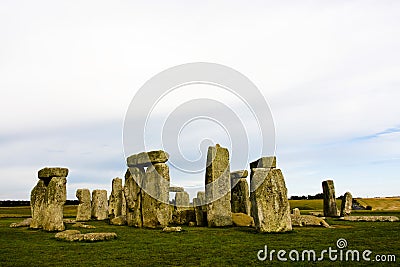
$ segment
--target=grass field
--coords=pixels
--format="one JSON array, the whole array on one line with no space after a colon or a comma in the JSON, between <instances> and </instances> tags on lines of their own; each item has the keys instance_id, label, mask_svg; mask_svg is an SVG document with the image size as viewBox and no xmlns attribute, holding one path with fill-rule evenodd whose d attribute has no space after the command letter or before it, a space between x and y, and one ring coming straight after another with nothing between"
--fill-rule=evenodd
<instances>
[{"instance_id":1,"label":"grass field","mask_svg":"<svg viewBox=\"0 0 400 267\"><path fill-rule=\"evenodd\" d=\"M374 223L360 222L346 222L335 219L326 220L333 228L295 228L291 233L277 234L258 234L251 228L241 228L235 227L223 228L183 227L185 231L180 233L164 233L160 230L140 229L123 226L112 226L104 222L88 222L98 229L82 229L82 232L116 232L118 236L117 240L95 243L72 243L57 241L54 237L54 233L49 233L39 230L30 230L26 228L9 228L9 223L21 221L21 218L7 218L6 214L18 214L22 217L29 216L30 210L28 206L19 208L0 208L0 258L1 266L119 266L127 265L134 266L258 266L270 264L269 260L262 262L257 259L257 252L267 245L269 250L284 250L288 252L293 249L300 251L307 249L314 249L318 255L321 251L330 247L336 248L336 241L340 238L345 238L348 243L348 249L363 251L367 248L373 252L371 258L378 254L388 254L395 255L398 263L400 259L400 223L378 222ZM378 212L371 211L361 213L365 215L391 215L400 216L400 212ZM73 218L77 208L73 206L65 206L65 217ZM325 258L322 265L340 265L340 262L332 262ZM273 263L281 265L294 264L290 261L286 263L278 261L275 255ZM382 266L398 266L393 263L384 263ZM317 202L307 204L311 207L316 208ZM297 262L298 265L308 265L310 262ZM71 225L67 225L67 229L71 229Z\"/></svg>"}]
</instances>

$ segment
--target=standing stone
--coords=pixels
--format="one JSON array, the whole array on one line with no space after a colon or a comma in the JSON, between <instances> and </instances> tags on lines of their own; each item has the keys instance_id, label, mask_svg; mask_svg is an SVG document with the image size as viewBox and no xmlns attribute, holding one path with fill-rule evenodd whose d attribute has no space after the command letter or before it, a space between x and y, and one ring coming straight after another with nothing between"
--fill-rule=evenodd
<instances>
[{"instance_id":1,"label":"standing stone","mask_svg":"<svg viewBox=\"0 0 400 267\"><path fill-rule=\"evenodd\" d=\"M125 176L125 180L124 193L126 201L126 210L127 222L128 226L141 227L143 226L142 217L142 196L141 185L144 178L144 169L141 167L130 167L126 172Z\"/></svg>"},{"instance_id":2,"label":"standing stone","mask_svg":"<svg viewBox=\"0 0 400 267\"><path fill-rule=\"evenodd\" d=\"M31 207L32 220L29 228L38 229L42 228L43 221L45 216L45 208L46 210L45 200L46 190L47 188L44 181L43 180L39 180L37 184L33 189L31 193L31 203L30 201Z\"/></svg>"},{"instance_id":3,"label":"standing stone","mask_svg":"<svg viewBox=\"0 0 400 267\"><path fill-rule=\"evenodd\" d=\"M195 211L195 215L196 223L197 226L203 226L207 225L207 208L205 204L205 193L204 191L200 191L198 192L197 193L197 197L193 199L193 203Z\"/></svg>"},{"instance_id":4,"label":"standing stone","mask_svg":"<svg viewBox=\"0 0 400 267\"><path fill-rule=\"evenodd\" d=\"M233 187L231 191L231 209L232 213L242 213L250 215L250 208L249 191L249 187L246 178L248 174L247 170L242 171L232 172L230 176L231 178L231 184Z\"/></svg>"},{"instance_id":5,"label":"standing stone","mask_svg":"<svg viewBox=\"0 0 400 267\"><path fill-rule=\"evenodd\" d=\"M285 183L284 178L280 169L256 168L251 170L251 214L254 219L256 228L260 232L282 232L291 231L292 229L290 213L290 207L287 195L287 189Z\"/></svg>"},{"instance_id":6,"label":"standing stone","mask_svg":"<svg viewBox=\"0 0 400 267\"><path fill-rule=\"evenodd\" d=\"M66 201L66 182L67 182L65 177L53 177L50 181L47 187L45 198L46 208L45 216L43 222L43 230L48 231L62 231L65 229L63 221L63 211L64 205Z\"/></svg>"},{"instance_id":7,"label":"standing stone","mask_svg":"<svg viewBox=\"0 0 400 267\"><path fill-rule=\"evenodd\" d=\"M322 182L323 192L324 217L337 217L339 214L336 202L334 184L333 180L327 180Z\"/></svg>"},{"instance_id":8,"label":"standing stone","mask_svg":"<svg viewBox=\"0 0 400 267\"><path fill-rule=\"evenodd\" d=\"M108 208L107 191L105 190L93 190L92 195L92 218L96 220L104 220L108 218Z\"/></svg>"},{"instance_id":9,"label":"standing stone","mask_svg":"<svg viewBox=\"0 0 400 267\"><path fill-rule=\"evenodd\" d=\"M341 206L341 210L340 215L341 217L348 216L351 214L352 206L352 194L350 192L346 192L342 200Z\"/></svg>"},{"instance_id":10,"label":"standing stone","mask_svg":"<svg viewBox=\"0 0 400 267\"><path fill-rule=\"evenodd\" d=\"M77 208L77 212L76 221L89 221L91 218L91 198L89 189L77 189L76 194L77 199L78 197L79 203L79 204Z\"/></svg>"},{"instance_id":11,"label":"standing stone","mask_svg":"<svg viewBox=\"0 0 400 267\"><path fill-rule=\"evenodd\" d=\"M213 227L228 226L232 225L232 220L231 213L230 174L229 153L228 149L222 147L218 144L214 147L208 147L207 160L206 175L205 179L206 189L207 215L208 226Z\"/></svg>"},{"instance_id":12,"label":"standing stone","mask_svg":"<svg viewBox=\"0 0 400 267\"><path fill-rule=\"evenodd\" d=\"M30 226L32 228L37 229L41 228L46 231L60 231L64 230L63 215L63 208L66 201L66 177L68 174L68 168L42 168L38 173L39 181L32 191L31 194L31 204L32 220Z\"/></svg>"},{"instance_id":13,"label":"standing stone","mask_svg":"<svg viewBox=\"0 0 400 267\"><path fill-rule=\"evenodd\" d=\"M189 195L188 193L184 191L185 192L176 192L175 199L175 203L176 207L189 207L190 201Z\"/></svg>"},{"instance_id":14,"label":"standing stone","mask_svg":"<svg viewBox=\"0 0 400 267\"><path fill-rule=\"evenodd\" d=\"M147 168L144 179L142 183L142 217L143 227L154 228L167 226L170 220L172 215L169 208L169 189L170 183L169 170L168 166L164 163L155 163Z\"/></svg>"},{"instance_id":15,"label":"standing stone","mask_svg":"<svg viewBox=\"0 0 400 267\"><path fill-rule=\"evenodd\" d=\"M118 178L114 178L112 181L112 190L109 199L109 219L113 219L117 217L124 216L126 215L126 204L122 182L122 179Z\"/></svg>"}]
</instances>

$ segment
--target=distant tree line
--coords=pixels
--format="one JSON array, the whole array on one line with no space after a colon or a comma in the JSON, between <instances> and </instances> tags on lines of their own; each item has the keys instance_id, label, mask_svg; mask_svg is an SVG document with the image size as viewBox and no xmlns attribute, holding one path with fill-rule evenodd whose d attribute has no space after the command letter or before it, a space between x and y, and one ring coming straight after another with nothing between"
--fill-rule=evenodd
<instances>
[{"instance_id":1,"label":"distant tree line","mask_svg":"<svg viewBox=\"0 0 400 267\"><path fill-rule=\"evenodd\" d=\"M300 196L292 196L288 199L293 200L304 200L319 199L323 199L323 193L319 193L315 195L311 195L305 196L306 195Z\"/></svg>"},{"instance_id":2,"label":"distant tree line","mask_svg":"<svg viewBox=\"0 0 400 267\"><path fill-rule=\"evenodd\" d=\"M0 201L0 207L11 207L26 206L30 206L30 201L26 200L2 200L4 201ZM79 203L79 201L77 200L66 200L65 206L66 205L78 205Z\"/></svg>"}]
</instances>

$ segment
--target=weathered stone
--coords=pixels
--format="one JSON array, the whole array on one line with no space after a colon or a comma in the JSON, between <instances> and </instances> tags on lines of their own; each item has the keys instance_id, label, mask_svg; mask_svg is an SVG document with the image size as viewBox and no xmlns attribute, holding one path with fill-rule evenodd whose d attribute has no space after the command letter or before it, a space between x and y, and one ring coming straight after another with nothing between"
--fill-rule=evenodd
<instances>
[{"instance_id":1,"label":"weathered stone","mask_svg":"<svg viewBox=\"0 0 400 267\"><path fill-rule=\"evenodd\" d=\"M101 241L105 241L118 238L117 237L117 234L112 232L108 233L91 233L83 234L84 238L84 241L93 242Z\"/></svg>"},{"instance_id":2,"label":"weathered stone","mask_svg":"<svg viewBox=\"0 0 400 267\"><path fill-rule=\"evenodd\" d=\"M65 177L53 177L49 183L46 190L45 199L45 215L44 215L42 228L46 231L63 231L65 228L63 221L63 213L64 205L66 201L66 182L67 182Z\"/></svg>"},{"instance_id":3,"label":"weathered stone","mask_svg":"<svg viewBox=\"0 0 400 267\"><path fill-rule=\"evenodd\" d=\"M207 207L205 204L205 193L204 191L201 191L197 192L197 197L193 199L193 204L195 211L196 225L199 226L203 226L207 225Z\"/></svg>"},{"instance_id":4,"label":"weathered stone","mask_svg":"<svg viewBox=\"0 0 400 267\"><path fill-rule=\"evenodd\" d=\"M277 169L260 168L252 169L251 176L251 214L254 219L256 228L260 232L284 232L292 230L290 214L290 208L287 196L287 190L281 170Z\"/></svg>"},{"instance_id":5,"label":"weathered stone","mask_svg":"<svg viewBox=\"0 0 400 267\"><path fill-rule=\"evenodd\" d=\"M395 216L345 216L347 217L342 217L339 219L346 221L358 221L375 222L394 222L399 221L399 218Z\"/></svg>"},{"instance_id":6,"label":"weathered stone","mask_svg":"<svg viewBox=\"0 0 400 267\"><path fill-rule=\"evenodd\" d=\"M276 168L276 157L274 156L271 156L267 157L263 157L255 161L250 163L250 167L251 169L256 168Z\"/></svg>"},{"instance_id":7,"label":"weathered stone","mask_svg":"<svg viewBox=\"0 0 400 267\"><path fill-rule=\"evenodd\" d=\"M298 208L294 208L292 212L293 215L296 216L300 216L301 214L299 209Z\"/></svg>"},{"instance_id":8,"label":"weathered stone","mask_svg":"<svg viewBox=\"0 0 400 267\"><path fill-rule=\"evenodd\" d=\"M250 205L251 207L249 196L249 187L246 179L245 178L241 178L237 180L239 181L234 181L232 178L231 181L234 185L231 191L231 209L232 213L243 213L249 215L250 215Z\"/></svg>"},{"instance_id":9,"label":"weathered stone","mask_svg":"<svg viewBox=\"0 0 400 267\"><path fill-rule=\"evenodd\" d=\"M77 221L73 219L65 218L63 220L64 224L73 224L77 223Z\"/></svg>"},{"instance_id":10,"label":"weathered stone","mask_svg":"<svg viewBox=\"0 0 400 267\"><path fill-rule=\"evenodd\" d=\"M38 171L38 177L39 179L43 179L57 177L67 177L68 175L69 170L66 168L54 167L50 168L46 167Z\"/></svg>"},{"instance_id":11,"label":"weathered stone","mask_svg":"<svg viewBox=\"0 0 400 267\"><path fill-rule=\"evenodd\" d=\"M169 157L168 153L165 152L161 150L156 151L144 152L138 154L132 155L127 158L127 163L128 167L147 167L153 164L159 163L163 163L167 162Z\"/></svg>"},{"instance_id":12,"label":"weathered stone","mask_svg":"<svg viewBox=\"0 0 400 267\"><path fill-rule=\"evenodd\" d=\"M193 227L196 226L196 222L192 221L190 221L188 225L189 227Z\"/></svg>"},{"instance_id":13,"label":"weathered stone","mask_svg":"<svg viewBox=\"0 0 400 267\"><path fill-rule=\"evenodd\" d=\"M97 227L90 225L85 224L78 222L74 224L70 227L77 228L81 228L90 229L94 229Z\"/></svg>"},{"instance_id":14,"label":"weathered stone","mask_svg":"<svg viewBox=\"0 0 400 267\"><path fill-rule=\"evenodd\" d=\"M92 195L92 218L96 220L104 220L108 218L108 208L107 191L105 190L93 190Z\"/></svg>"},{"instance_id":15,"label":"weathered stone","mask_svg":"<svg viewBox=\"0 0 400 267\"><path fill-rule=\"evenodd\" d=\"M182 228L178 226L176 227L171 227L165 226L167 227L164 227L162 231L165 232L181 232L182 230Z\"/></svg>"},{"instance_id":16,"label":"weathered stone","mask_svg":"<svg viewBox=\"0 0 400 267\"><path fill-rule=\"evenodd\" d=\"M124 194L125 196L126 202L127 226L141 227L143 226L142 217L142 201L141 188L142 182L144 178L144 172L143 168L131 167L126 171L125 178Z\"/></svg>"},{"instance_id":17,"label":"weathered stone","mask_svg":"<svg viewBox=\"0 0 400 267\"><path fill-rule=\"evenodd\" d=\"M324 217L325 219L324 214L323 212L309 212L309 215L312 215L318 217Z\"/></svg>"},{"instance_id":18,"label":"weathered stone","mask_svg":"<svg viewBox=\"0 0 400 267\"><path fill-rule=\"evenodd\" d=\"M172 212L172 218L171 223L177 225L187 225L190 221L194 221L196 220L195 211L194 207L183 207L179 208L174 206Z\"/></svg>"},{"instance_id":19,"label":"weathered stone","mask_svg":"<svg viewBox=\"0 0 400 267\"><path fill-rule=\"evenodd\" d=\"M77 213L76 220L79 221L89 221L91 218L91 198L89 189L77 189L76 194L77 199L78 197L79 203L79 204L77 208Z\"/></svg>"},{"instance_id":20,"label":"weathered stone","mask_svg":"<svg viewBox=\"0 0 400 267\"><path fill-rule=\"evenodd\" d=\"M350 192L346 192L343 197L341 205L341 210L340 215L341 217L345 216L349 216L351 214L352 206L352 196Z\"/></svg>"},{"instance_id":21,"label":"weathered stone","mask_svg":"<svg viewBox=\"0 0 400 267\"><path fill-rule=\"evenodd\" d=\"M117 237L116 233L93 233L81 234L81 232L77 230L67 230L56 234L55 237L58 240L71 241L84 241L88 242L103 241L107 240L114 239Z\"/></svg>"},{"instance_id":22,"label":"weathered stone","mask_svg":"<svg viewBox=\"0 0 400 267\"><path fill-rule=\"evenodd\" d=\"M110 224L120 226L125 225L127 224L127 220L125 215L120 215L122 216L115 217L111 219L110 220Z\"/></svg>"},{"instance_id":23,"label":"weathered stone","mask_svg":"<svg viewBox=\"0 0 400 267\"><path fill-rule=\"evenodd\" d=\"M254 219L250 216L246 214L242 213L232 213L232 221L234 226L245 227L255 226L254 225Z\"/></svg>"},{"instance_id":24,"label":"weathered stone","mask_svg":"<svg viewBox=\"0 0 400 267\"><path fill-rule=\"evenodd\" d=\"M169 192L184 192L184 188L182 187L169 187Z\"/></svg>"},{"instance_id":25,"label":"weathered stone","mask_svg":"<svg viewBox=\"0 0 400 267\"><path fill-rule=\"evenodd\" d=\"M206 180L205 178L206 190L207 216L208 226L213 227L228 226L232 225L231 211L230 176L229 151L217 144L215 147L209 147L207 155Z\"/></svg>"},{"instance_id":26,"label":"weathered stone","mask_svg":"<svg viewBox=\"0 0 400 267\"><path fill-rule=\"evenodd\" d=\"M33 189L31 192L31 203L30 201L31 208L32 222L31 220L30 228L34 229L38 229L42 228L43 222L45 215L46 204L45 201L46 190L47 188L43 180L39 180L37 184Z\"/></svg>"},{"instance_id":27,"label":"weathered stone","mask_svg":"<svg viewBox=\"0 0 400 267\"><path fill-rule=\"evenodd\" d=\"M60 232L55 235L55 238L58 240L71 241L69 242L76 241L83 241L84 239L84 237L79 230L65 230L67 231Z\"/></svg>"},{"instance_id":28,"label":"weathered stone","mask_svg":"<svg viewBox=\"0 0 400 267\"><path fill-rule=\"evenodd\" d=\"M327 223L321 218L315 216L309 215L292 214L291 217L292 226L301 226L299 227L306 226L322 226L328 228L330 227L328 223Z\"/></svg>"},{"instance_id":29,"label":"weathered stone","mask_svg":"<svg viewBox=\"0 0 400 267\"><path fill-rule=\"evenodd\" d=\"M323 198L324 212L324 216L329 217L335 217L339 216L338 210L336 202L335 193L334 182L331 180L327 180L322 182L323 192Z\"/></svg>"},{"instance_id":30,"label":"weathered stone","mask_svg":"<svg viewBox=\"0 0 400 267\"><path fill-rule=\"evenodd\" d=\"M126 202L124 194L124 192L122 184L122 179L118 178L114 178L112 181L112 190L109 199L109 218L111 219L116 218L114 217L125 216L126 214ZM112 224L112 220L110 221Z\"/></svg>"},{"instance_id":31,"label":"weathered stone","mask_svg":"<svg viewBox=\"0 0 400 267\"><path fill-rule=\"evenodd\" d=\"M231 183L232 181L233 180L238 180L242 178L246 178L248 175L248 171L246 170L238 170L240 171L235 171L230 173Z\"/></svg>"},{"instance_id":32,"label":"weathered stone","mask_svg":"<svg viewBox=\"0 0 400 267\"><path fill-rule=\"evenodd\" d=\"M156 163L156 164L149 166L146 171L144 179L142 183L142 221L144 227L154 228L159 227L163 227L167 226L170 220L172 215L169 208L169 187L170 183L169 170L168 166L164 163Z\"/></svg>"},{"instance_id":33,"label":"weathered stone","mask_svg":"<svg viewBox=\"0 0 400 267\"><path fill-rule=\"evenodd\" d=\"M32 223L32 218L28 218L20 222L16 223L12 223L10 224L10 228L28 227L30 227L31 221Z\"/></svg>"},{"instance_id":34,"label":"weathered stone","mask_svg":"<svg viewBox=\"0 0 400 267\"><path fill-rule=\"evenodd\" d=\"M190 201L189 194L186 192L176 192L175 199L175 206L178 207L189 207Z\"/></svg>"}]
</instances>

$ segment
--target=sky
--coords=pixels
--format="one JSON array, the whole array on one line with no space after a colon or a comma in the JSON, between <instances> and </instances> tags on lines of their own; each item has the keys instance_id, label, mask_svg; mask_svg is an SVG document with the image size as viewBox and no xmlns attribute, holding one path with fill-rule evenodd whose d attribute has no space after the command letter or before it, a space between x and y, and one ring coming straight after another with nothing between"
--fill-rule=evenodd
<instances>
[{"instance_id":1,"label":"sky","mask_svg":"<svg viewBox=\"0 0 400 267\"><path fill-rule=\"evenodd\" d=\"M284 175L289 195L304 195L320 193L322 180L334 179L337 196L349 191L356 197L399 196L400 180L400 63L400 1L251 1L189 1L0 1L0 199L29 199L30 192L37 182L37 171L46 166L61 166L69 168L67 187L68 199L75 199L76 188L110 189L112 178L123 177L126 169L123 139L123 126L127 110L135 94L144 83L160 72L177 65L193 62L212 62L228 66L247 76L258 88L268 103L274 119L277 163ZM229 136L217 125L202 121L186 127L180 144L193 152L186 157L202 157L209 144L220 143L229 147ZM224 103L246 118L246 113L232 97L209 86L190 90L189 86L158 106L155 115L166 115L165 111L179 107L191 99L202 97L198 92L209 92L207 97ZM194 196L194 187L203 185L204 172L192 177L182 177L170 166L172 184L185 187ZM250 131L249 146L257 146L257 134ZM233 149L232 156L242 152Z\"/></svg>"}]
</instances>

